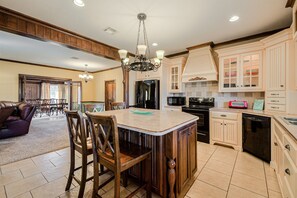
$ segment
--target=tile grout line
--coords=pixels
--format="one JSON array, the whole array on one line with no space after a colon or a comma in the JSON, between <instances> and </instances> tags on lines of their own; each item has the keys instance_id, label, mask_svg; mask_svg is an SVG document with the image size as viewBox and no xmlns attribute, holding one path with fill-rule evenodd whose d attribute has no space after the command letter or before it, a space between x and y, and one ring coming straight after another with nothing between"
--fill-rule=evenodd
<instances>
[{"instance_id":1,"label":"tile grout line","mask_svg":"<svg viewBox=\"0 0 297 198\"><path fill-rule=\"evenodd\" d=\"M268 197L269 197L269 193L268 186L267 177L265 168L264 163L262 163L264 170L265 177L265 181L266 189Z\"/></svg>"},{"instance_id":2,"label":"tile grout line","mask_svg":"<svg viewBox=\"0 0 297 198\"><path fill-rule=\"evenodd\" d=\"M5 185L3 185L4 191L6 198L8 198L7 191Z\"/></svg>"},{"instance_id":3,"label":"tile grout line","mask_svg":"<svg viewBox=\"0 0 297 198\"><path fill-rule=\"evenodd\" d=\"M198 180L198 178L201 173L210 159L213 155L214 154L218 147L215 148L215 149L210 156L202 168L201 171L198 173L196 180ZM198 153L197 153L197 159L198 159ZM198 162L197 162L197 166L198 166ZM197 145L198 146L198 145ZM197 160L198 161L198 160ZM200 181L200 180L199 181Z\"/></svg>"},{"instance_id":4,"label":"tile grout line","mask_svg":"<svg viewBox=\"0 0 297 198\"><path fill-rule=\"evenodd\" d=\"M235 168L235 164L236 166L239 151L237 151L235 162L234 162L231 175L230 180L227 191L226 196L226 198L228 197L229 191L231 185L232 177L233 179L233 175Z\"/></svg>"}]
</instances>

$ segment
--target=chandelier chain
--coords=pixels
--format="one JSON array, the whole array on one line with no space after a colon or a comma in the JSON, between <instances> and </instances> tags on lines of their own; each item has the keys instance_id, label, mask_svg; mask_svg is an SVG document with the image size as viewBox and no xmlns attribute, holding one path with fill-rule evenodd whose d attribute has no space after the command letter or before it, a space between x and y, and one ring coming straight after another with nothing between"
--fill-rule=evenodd
<instances>
[{"instance_id":1,"label":"chandelier chain","mask_svg":"<svg viewBox=\"0 0 297 198\"><path fill-rule=\"evenodd\" d=\"M137 42L135 55L139 54L138 53L138 49L137 47L139 44L140 35L141 25L141 20L139 20L138 34L137 38Z\"/></svg>"},{"instance_id":2,"label":"chandelier chain","mask_svg":"<svg viewBox=\"0 0 297 198\"><path fill-rule=\"evenodd\" d=\"M147 53L148 56L149 61L150 59L150 49L148 43L148 39L147 35L146 28L144 21L143 22L143 26L144 36L144 40L145 44L147 47L148 55Z\"/></svg>"}]
</instances>

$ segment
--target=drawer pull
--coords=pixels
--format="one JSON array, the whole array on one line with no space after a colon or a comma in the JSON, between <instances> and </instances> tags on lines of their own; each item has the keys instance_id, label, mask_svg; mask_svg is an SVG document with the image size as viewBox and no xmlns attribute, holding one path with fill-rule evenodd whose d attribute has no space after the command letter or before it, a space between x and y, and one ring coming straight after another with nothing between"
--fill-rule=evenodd
<instances>
[{"instance_id":1,"label":"drawer pull","mask_svg":"<svg viewBox=\"0 0 297 198\"><path fill-rule=\"evenodd\" d=\"M285 148L290 151L290 145L288 144L284 146L286 147Z\"/></svg>"},{"instance_id":2,"label":"drawer pull","mask_svg":"<svg viewBox=\"0 0 297 198\"><path fill-rule=\"evenodd\" d=\"M271 100L271 102L279 102L279 100Z\"/></svg>"},{"instance_id":3,"label":"drawer pull","mask_svg":"<svg viewBox=\"0 0 297 198\"><path fill-rule=\"evenodd\" d=\"M274 142L274 145L277 146L278 146L277 142Z\"/></svg>"},{"instance_id":4,"label":"drawer pull","mask_svg":"<svg viewBox=\"0 0 297 198\"><path fill-rule=\"evenodd\" d=\"M222 117L228 117L225 115L219 115Z\"/></svg>"},{"instance_id":5,"label":"drawer pull","mask_svg":"<svg viewBox=\"0 0 297 198\"><path fill-rule=\"evenodd\" d=\"M285 169L285 173L289 175L290 175L290 171L287 167L287 169Z\"/></svg>"},{"instance_id":6,"label":"drawer pull","mask_svg":"<svg viewBox=\"0 0 297 198\"><path fill-rule=\"evenodd\" d=\"M275 109L279 109L279 107L275 107L273 106L270 108Z\"/></svg>"},{"instance_id":7,"label":"drawer pull","mask_svg":"<svg viewBox=\"0 0 297 198\"><path fill-rule=\"evenodd\" d=\"M280 85L280 87L284 87L284 85Z\"/></svg>"},{"instance_id":8,"label":"drawer pull","mask_svg":"<svg viewBox=\"0 0 297 198\"><path fill-rule=\"evenodd\" d=\"M272 94L270 95L276 96L280 95L278 94Z\"/></svg>"},{"instance_id":9,"label":"drawer pull","mask_svg":"<svg viewBox=\"0 0 297 198\"><path fill-rule=\"evenodd\" d=\"M223 123L220 124L223 125Z\"/></svg>"}]
</instances>

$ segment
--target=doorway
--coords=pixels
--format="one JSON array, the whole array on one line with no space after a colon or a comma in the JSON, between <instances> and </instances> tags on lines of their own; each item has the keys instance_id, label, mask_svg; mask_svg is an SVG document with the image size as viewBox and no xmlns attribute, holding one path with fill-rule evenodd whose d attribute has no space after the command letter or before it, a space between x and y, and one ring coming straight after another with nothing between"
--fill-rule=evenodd
<instances>
[{"instance_id":1,"label":"doorway","mask_svg":"<svg viewBox=\"0 0 297 198\"><path fill-rule=\"evenodd\" d=\"M111 110L111 103L116 101L116 84L115 80L111 80L109 81L105 81L105 110Z\"/></svg>"}]
</instances>

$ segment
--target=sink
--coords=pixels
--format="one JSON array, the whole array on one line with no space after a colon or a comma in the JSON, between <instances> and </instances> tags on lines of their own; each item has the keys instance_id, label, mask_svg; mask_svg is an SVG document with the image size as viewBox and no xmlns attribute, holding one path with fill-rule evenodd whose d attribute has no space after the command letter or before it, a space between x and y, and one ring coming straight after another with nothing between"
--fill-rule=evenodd
<instances>
[{"instance_id":1,"label":"sink","mask_svg":"<svg viewBox=\"0 0 297 198\"><path fill-rule=\"evenodd\" d=\"M297 125L297 121L289 121L290 124Z\"/></svg>"},{"instance_id":2,"label":"sink","mask_svg":"<svg viewBox=\"0 0 297 198\"><path fill-rule=\"evenodd\" d=\"M297 122L297 118L292 118L284 117L284 119L290 122L290 121Z\"/></svg>"},{"instance_id":3,"label":"sink","mask_svg":"<svg viewBox=\"0 0 297 198\"><path fill-rule=\"evenodd\" d=\"M283 119L287 124L292 125L297 125L297 118L287 117L283 117Z\"/></svg>"}]
</instances>

